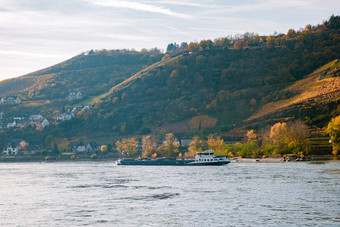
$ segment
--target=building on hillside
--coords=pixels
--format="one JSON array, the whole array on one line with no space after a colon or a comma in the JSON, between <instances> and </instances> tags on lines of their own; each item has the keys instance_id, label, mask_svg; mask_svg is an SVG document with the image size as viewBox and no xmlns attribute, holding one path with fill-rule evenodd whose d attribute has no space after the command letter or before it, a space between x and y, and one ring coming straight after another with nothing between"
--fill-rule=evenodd
<instances>
[{"instance_id":1,"label":"building on hillside","mask_svg":"<svg viewBox=\"0 0 340 227\"><path fill-rule=\"evenodd\" d=\"M83 99L83 96L81 92L79 91L70 91L70 92L67 98L68 99L71 101L72 100L78 100Z\"/></svg>"},{"instance_id":2,"label":"building on hillside","mask_svg":"<svg viewBox=\"0 0 340 227\"><path fill-rule=\"evenodd\" d=\"M16 125L16 121L14 120L13 122L9 122L7 125L7 128L14 128Z\"/></svg>"},{"instance_id":3,"label":"building on hillside","mask_svg":"<svg viewBox=\"0 0 340 227\"><path fill-rule=\"evenodd\" d=\"M6 155L18 155L20 151L21 152L24 154L27 154L27 149L29 145L27 142L21 139L12 139L6 144L5 145L3 150L3 154ZM22 143L22 142L24 142L23 146Z\"/></svg>"},{"instance_id":4,"label":"building on hillside","mask_svg":"<svg viewBox=\"0 0 340 227\"><path fill-rule=\"evenodd\" d=\"M36 115L31 115L29 118L30 121L39 121L44 119L44 117L40 114Z\"/></svg>"},{"instance_id":5,"label":"building on hillside","mask_svg":"<svg viewBox=\"0 0 340 227\"><path fill-rule=\"evenodd\" d=\"M49 122L46 118L41 122L42 128L48 127L46 126L49 126Z\"/></svg>"},{"instance_id":6,"label":"building on hillside","mask_svg":"<svg viewBox=\"0 0 340 227\"><path fill-rule=\"evenodd\" d=\"M84 110L88 110L92 107L90 105L86 105L82 107L82 111Z\"/></svg>"},{"instance_id":7,"label":"building on hillside","mask_svg":"<svg viewBox=\"0 0 340 227\"><path fill-rule=\"evenodd\" d=\"M189 147L190 143L194 140L190 139L183 139L185 140L181 140L181 146L184 147Z\"/></svg>"},{"instance_id":8,"label":"building on hillside","mask_svg":"<svg viewBox=\"0 0 340 227\"><path fill-rule=\"evenodd\" d=\"M15 127L20 128L25 128L26 126L27 121L26 123L26 121L22 119L23 120L15 120L16 124Z\"/></svg>"},{"instance_id":9,"label":"building on hillside","mask_svg":"<svg viewBox=\"0 0 340 227\"><path fill-rule=\"evenodd\" d=\"M0 105L9 105L20 104L21 102L21 100L16 96L9 96L7 97L1 97L0 100Z\"/></svg>"},{"instance_id":10,"label":"building on hillside","mask_svg":"<svg viewBox=\"0 0 340 227\"><path fill-rule=\"evenodd\" d=\"M2 111L0 111L0 119L1 121L4 117L4 112Z\"/></svg>"},{"instance_id":11,"label":"building on hillside","mask_svg":"<svg viewBox=\"0 0 340 227\"><path fill-rule=\"evenodd\" d=\"M74 113L68 112L60 114L56 117L57 122L58 121L63 121L70 120L74 117Z\"/></svg>"},{"instance_id":12,"label":"building on hillside","mask_svg":"<svg viewBox=\"0 0 340 227\"><path fill-rule=\"evenodd\" d=\"M86 149L84 144L80 141L74 141L76 142L71 142L68 147L69 147L69 152L82 153L84 153Z\"/></svg>"},{"instance_id":13,"label":"building on hillside","mask_svg":"<svg viewBox=\"0 0 340 227\"><path fill-rule=\"evenodd\" d=\"M49 126L49 122L45 117L44 119L36 121L31 121L31 125L34 126L34 125L36 126L36 130L41 131L46 127Z\"/></svg>"},{"instance_id":14,"label":"building on hillside","mask_svg":"<svg viewBox=\"0 0 340 227\"><path fill-rule=\"evenodd\" d=\"M23 116L16 116L12 118L15 120L24 120L26 118Z\"/></svg>"},{"instance_id":15,"label":"building on hillside","mask_svg":"<svg viewBox=\"0 0 340 227\"><path fill-rule=\"evenodd\" d=\"M87 144L85 148L85 152L89 154L89 153L93 153L97 150L95 149L99 149L99 146L94 142L91 142L87 143Z\"/></svg>"}]
</instances>

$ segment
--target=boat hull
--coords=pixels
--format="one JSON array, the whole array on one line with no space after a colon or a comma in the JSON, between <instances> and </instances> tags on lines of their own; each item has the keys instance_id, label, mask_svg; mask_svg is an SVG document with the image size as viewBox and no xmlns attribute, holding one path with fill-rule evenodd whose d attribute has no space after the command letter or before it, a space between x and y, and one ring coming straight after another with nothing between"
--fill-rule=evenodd
<instances>
[{"instance_id":1,"label":"boat hull","mask_svg":"<svg viewBox=\"0 0 340 227\"><path fill-rule=\"evenodd\" d=\"M119 165L140 165L159 166L168 166L172 165L177 166L202 166L215 165L213 166L220 165L225 165L229 163L230 163L230 161L216 162L196 162L193 160L118 160L117 163Z\"/></svg>"}]
</instances>

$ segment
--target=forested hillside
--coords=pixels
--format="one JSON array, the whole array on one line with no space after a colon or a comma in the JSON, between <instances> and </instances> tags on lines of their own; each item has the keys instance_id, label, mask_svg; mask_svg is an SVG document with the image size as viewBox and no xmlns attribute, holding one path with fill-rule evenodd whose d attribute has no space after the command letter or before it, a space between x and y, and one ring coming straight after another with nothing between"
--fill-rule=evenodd
<instances>
[{"instance_id":1,"label":"forested hillside","mask_svg":"<svg viewBox=\"0 0 340 227\"><path fill-rule=\"evenodd\" d=\"M160 60L163 56L158 49L151 49L153 50L140 52L124 50L102 50L86 52L59 64L21 77L0 82L0 96L11 95L22 95L24 99L30 100L47 99L57 99L64 98L70 90L80 90L87 96L94 96L102 93L115 84L121 82L135 73L151 64Z\"/></svg>"},{"instance_id":2,"label":"forested hillside","mask_svg":"<svg viewBox=\"0 0 340 227\"><path fill-rule=\"evenodd\" d=\"M211 133L225 134L235 128L249 124L246 119L260 119L256 124L263 126L268 119L258 117L266 107L280 100L287 100L293 96L288 87L299 81L304 81L316 70L340 57L340 17L332 16L328 21L316 26L309 25L298 31L290 30L285 34L278 34L267 36L247 33L241 36L220 38L213 41L206 40L196 43L169 44L165 55L156 49L141 52L122 50L108 51L104 50L87 52L54 66L28 75L0 83L0 96L19 95L24 102L14 106L0 106L1 110L13 115L19 112L34 113L44 113L53 123L42 131L37 132L31 129L2 130L0 143L9 137L30 137L32 141L44 142L48 135L58 138L103 138L107 136L109 142L115 137L127 135L137 135L153 133L160 134L171 131L184 138L190 138L195 134L207 135ZM71 120L54 124L56 113L62 112L70 106L92 103L90 110L80 112ZM324 127L338 106L337 99L333 99L325 107L330 114L324 116L318 123L317 127ZM64 99L72 89L83 92L84 100L70 102ZM312 125L317 115L310 116L302 109L298 114L292 114ZM339 67L337 62L332 62L332 69ZM340 90L337 83L331 88L336 91ZM332 78L338 77L339 73L335 73ZM123 86L113 87L122 82ZM318 109L318 103L312 107ZM155 63L152 67L146 68Z\"/></svg>"},{"instance_id":3,"label":"forested hillside","mask_svg":"<svg viewBox=\"0 0 340 227\"><path fill-rule=\"evenodd\" d=\"M133 133L140 132L148 128L167 127L175 123L187 121L175 128L179 131L191 132L190 121L195 117L205 115L218 120L216 125L210 125L215 130L226 131L236 124L240 124L257 110L262 105L284 98L285 94L280 91L296 81L300 80L318 68L340 56L339 18L336 17L322 25L313 27L309 25L297 32L289 30L287 35L283 34L267 37L248 34L240 40L219 39L214 41L205 40L198 43L192 43L188 45L190 53L183 56L175 62L156 68L144 73L142 77L136 80L127 87L116 92L107 100L97 105L99 112L94 112L94 119L101 119L100 128L106 131L112 131Z\"/></svg>"}]
</instances>

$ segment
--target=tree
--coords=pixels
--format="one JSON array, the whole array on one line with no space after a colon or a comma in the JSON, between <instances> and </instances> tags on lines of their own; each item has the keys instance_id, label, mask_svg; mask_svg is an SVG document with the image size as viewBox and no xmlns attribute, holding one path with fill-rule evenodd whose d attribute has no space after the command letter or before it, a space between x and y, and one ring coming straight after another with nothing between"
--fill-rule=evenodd
<instances>
[{"instance_id":1,"label":"tree","mask_svg":"<svg viewBox=\"0 0 340 227\"><path fill-rule=\"evenodd\" d=\"M246 138L248 143L256 140L256 136L257 137L254 131L255 130L249 130L247 133Z\"/></svg>"},{"instance_id":2,"label":"tree","mask_svg":"<svg viewBox=\"0 0 340 227\"><path fill-rule=\"evenodd\" d=\"M248 43L244 40L239 40L235 42L234 45L234 49L244 49L248 47Z\"/></svg>"},{"instance_id":3,"label":"tree","mask_svg":"<svg viewBox=\"0 0 340 227\"><path fill-rule=\"evenodd\" d=\"M110 144L107 145L107 150L108 152L112 152L112 145Z\"/></svg>"},{"instance_id":4,"label":"tree","mask_svg":"<svg viewBox=\"0 0 340 227\"><path fill-rule=\"evenodd\" d=\"M102 145L101 148L101 152L106 152L107 150L107 146L106 145Z\"/></svg>"},{"instance_id":5,"label":"tree","mask_svg":"<svg viewBox=\"0 0 340 227\"><path fill-rule=\"evenodd\" d=\"M188 150L190 151L185 153L185 157L189 158L193 158L197 153L197 152L201 152L207 149L207 144L202 140L200 140L198 136L196 136L192 139L194 140L190 142Z\"/></svg>"},{"instance_id":6,"label":"tree","mask_svg":"<svg viewBox=\"0 0 340 227\"><path fill-rule=\"evenodd\" d=\"M53 152L53 154L59 154L59 150L57 145L58 144L54 143Z\"/></svg>"},{"instance_id":7,"label":"tree","mask_svg":"<svg viewBox=\"0 0 340 227\"><path fill-rule=\"evenodd\" d=\"M69 143L70 143L67 138L63 138L65 139L57 139L59 140L56 140L60 142L57 144L60 151L66 151L68 148Z\"/></svg>"},{"instance_id":8,"label":"tree","mask_svg":"<svg viewBox=\"0 0 340 227\"><path fill-rule=\"evenodd\" d=\"M136 154L137 150L138 141L136 141L136 139L132 137L133 138L124 138L120 141L117 141L116 143L116 147L119 152L124 156L127 155L127 156L131 156L135 154Z\"/></svg>"},{"instance_id":9,"label":"tree","mask_svg":"<svg viewBox=\"0 0 340 227\"><path fill-rule=\"evenodd\" d=\"M194 52L198 51L198 44L196 43L191 42L190 44L189 42L188 49L189 51Z\"/></svg>"},{"instance_id":10,"label":"tree","mask_svg":"<svg viewBox=\"0 0 340 227\"><path fill-rule=\"evenodd\" d=\"M21 150L26 150L27 149L27 145L25 141L23 140L22 140L19 145Z\"/></svg>"},{"instance_id":11,"label":"tree","mask_svg":"<svg viewBox=\"0 0 340 227\"><path fill-rule=\"evenodd\" d=\"M224 152L224 147L225 145L223 139L219 138L221 137L219 136L215 138L214 135L209 135L208 137L208 141L207 141L209 149L211 149L213 150L215 154L221 155L225 155Z\"/></svg>"},{"instance_id":12,"label":"tree","mask_svg":"<svg viewBox=\"0 0 340 227\"><path fill-rule=\"evenodd\" d=\"M143 136L142 141L142 157L148 157L152 155L154 153L155 149L155 143L154 138L153 138L149 135L145 136Z\"/></svg>"},{"instance_id":13,"label":"tree","mask_svg":"<svg viewBox=\"0 0 340 227\"><path fill-rule=\"evenodd\" d=\"M328 134L330 135L333 149L333 152L331 152L335 155L338 155L340 150L340 115L331 120L328 125L327 130Z\"/></svg>"},{"instance_id":14,"label":"tree","mask_svg":"<svg viewBox=\"0 0 340 227\"><path fill-rule=\"evenodd\" d=\"M174 155L174 154L179 152L179 145L173 133L167 133L166 136L165 140L162 145L161 145L159 149L163 154L167 155L167 157L170 157Z\"/></svg>"},{"instance_id":15,"label":"tree","mask_svg":"<svg viewBox=\"0 0 340 227\"><path fill-rule=\"evenodd\" d=\"M54 138L53 137L52 135L48 135L45 140L45 146L47 147L51 147L52 146L52 142Z\"/></svg>"},{"instance_id":16,"label":"tree","mask_svg":"<svg viewBox=\"0 0 340 227\"><path fill-rule=\"evenodd\" d=\"M278 122L271 127L270 132L270 139L275 143L282 141L282 139L286 137L287 130L287 126L286 123L282 123Z\"/></svg>"}]
</instances>

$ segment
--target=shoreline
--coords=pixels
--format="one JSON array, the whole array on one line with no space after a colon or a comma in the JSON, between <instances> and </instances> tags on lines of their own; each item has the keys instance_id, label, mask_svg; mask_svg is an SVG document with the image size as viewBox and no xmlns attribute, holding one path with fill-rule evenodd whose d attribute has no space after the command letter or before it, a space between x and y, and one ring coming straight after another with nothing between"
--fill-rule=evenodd
<instances>
[{"instance_id":1,"label":"shoreline","mask_svg":"<svg viewBox=\"0 0 340 227\"><path fill-rule=\"evenodd\" d=\"M285 159L284 157L278 157L258 158L245 158L237 157L229 158L231 162L231 163L235 163L239 162L244 163L255 163L253 162L260 163L272 163L291 162L297 162L316 161L325 161L336 160L340 160L340 157L338 156L329 155L325 155L323 156L309 156L309 158L304 160Z\"/></svg>"},{"instance_id":2,"label":"shoreline","mask_svg":"<svg viewBox=\"0 0 340 227\"><path fill-rule=\"evenodd\" d=\"M106 156L108 157L103 156L99 156L95 159L88 157L78 157L74 159L56 157L52 157L49 159L45 159L46 156L32 157L25 157L21 156L17 157L14 156L10 157L0 157L0 163L21 163L42 162L46 163L51 162L77 162L86 161L90 162L109 161L117 161L120 157ZM293 159L287 160L282 157L255 158L249 158L233 157L229 158L232 164L237 162L244 163L271 163L292 162L296 162L317 161L321 161L340 160L340 156L325 155L323 156L311 156L307 159L303 160L299 160Z\"/></svg>"}]
</instances>

